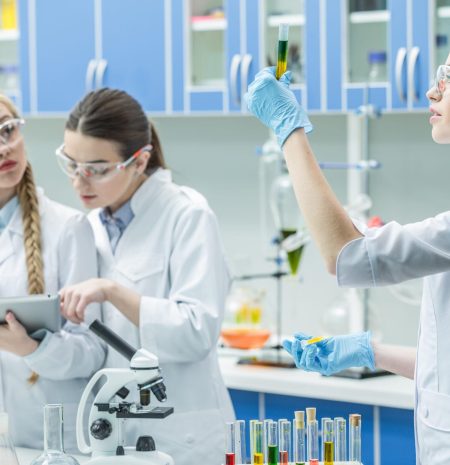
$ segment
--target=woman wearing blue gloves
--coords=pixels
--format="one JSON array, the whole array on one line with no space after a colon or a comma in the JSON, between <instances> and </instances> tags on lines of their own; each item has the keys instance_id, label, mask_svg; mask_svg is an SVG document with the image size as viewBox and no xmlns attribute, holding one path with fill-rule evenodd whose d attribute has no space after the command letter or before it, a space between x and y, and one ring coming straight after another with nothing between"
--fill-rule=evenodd
<instances>
[{"instance_id":1,"label":"woman wearing blue gloves","mask_svg":"<svg viewBox=\"0 0 450 465\"><path fill-rule=\"evenodd\" d=\"M371 340L370 333L346 335L328 338L303 349L301 341L310 337L301 333L296 334L293 342L285 341L285 348L291 353L299 368L315 371L328 375L355 366L378 367L416 380L416 451L418 464L450 464L450 369L447 360L450 349L450 226L450 211L417 223L405 225L391 222L379 228L358 229L337 200L321 171L305 134L313 130L309 119L289 88L290 76L288 71L278 82L271 67L260 72L249 87L247 102L249 110L275 133L284 153L298 202L310 231L316 242L330 272L336 275L339 285L345 287L371 287L395 284L411 279L425 277L417 355L414 349L378 344ZM432 136L436 143L450 143L450 54L445 65L438 66L435 85L426 93L430 101Z\"/></svg>"}]
</instances>

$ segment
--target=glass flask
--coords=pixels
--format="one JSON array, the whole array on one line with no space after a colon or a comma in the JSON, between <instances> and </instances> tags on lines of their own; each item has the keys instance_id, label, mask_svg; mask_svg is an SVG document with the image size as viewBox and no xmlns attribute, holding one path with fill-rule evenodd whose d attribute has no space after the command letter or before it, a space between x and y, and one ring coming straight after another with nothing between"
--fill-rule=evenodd
<instances>
[{"instance_id":1,"label":"glass flask","mask_svg":"<svg viewBox=\"0 0 450 465\"><path fill-rule=\"evenodd\" d=\"M283 165L283 171L281 175L276 178L272 185L271 194L271 207L275 225L279 233L282 248L287 252L287 258L292 276L297 274L306 239L305 229L301 224L301 217L295 196L292 184L285 165Z\"/></svg>"},{"instance_id":2,"label":"glass flask","mask_svg":"<svg viewBox=\"0 0 450 465\"><path fill-rule=\"evenodd\" d=\"M63 406L60 404L47 404L44 408L44 452L30 464L33 465L79 465L79 462L71 456L65 453L63 441Z\"/></svg>"},{"instance_id":3,"label":"glass flask","mask_svg":"<svg viewBox=\"0 0 450 465\"><path fill-rule=\"evenodd\" d=\"M1 411L0 416L0 465L19 465L14 446L10 438L9 433L8 414Z\"/></svg>"}]
</instances>

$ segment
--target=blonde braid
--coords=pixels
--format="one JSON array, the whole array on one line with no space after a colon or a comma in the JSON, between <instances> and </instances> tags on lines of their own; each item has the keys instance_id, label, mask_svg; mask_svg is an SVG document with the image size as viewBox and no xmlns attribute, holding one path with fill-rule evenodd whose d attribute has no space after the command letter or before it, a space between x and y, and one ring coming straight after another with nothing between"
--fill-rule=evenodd
<instances>
[{"instance_id":1,"label":"blonde braid","mask_svg":"<svg viewBox=\"0 0 450 465\"><path fill-rule=\"evenodd\" d=\"M17 192L22 212L22 217L24 240L24 244L28 277L28 294L40 294L44 293L45 286L44 282L43 265L41 243L41 235L39 205L31 165L28 163L22 179L17 188Z\"/></svg>"},{"instance_id":2,"label":"blonde braid","mask_svg":"<svg viewBox=\"0 0 450 465\"><path fill-rule=\"evenodd\" d=\"M22 212L22 217L24 240L24 244L28 277L28 294L40 294L44 293L45 287L43 269L39 205L31 165L28 163L20 184L18 185L17 192ZM30 385L34 385L39 380L39 374L33 371L27 380Z\"/></svg>"}]
</instances>

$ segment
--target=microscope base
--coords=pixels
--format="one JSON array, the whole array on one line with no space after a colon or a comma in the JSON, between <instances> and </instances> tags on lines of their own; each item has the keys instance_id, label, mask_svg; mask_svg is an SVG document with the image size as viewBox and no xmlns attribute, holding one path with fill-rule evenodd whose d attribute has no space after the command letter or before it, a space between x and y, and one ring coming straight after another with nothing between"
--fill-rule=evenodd
<instances>
[{"instance_id":1,"label":"microscope base","mask_svg":"<svg viewBox=\"0 0 450 465\"><path fill-rule=\"evenodd\" d=\"M150 452L142 452L137 455L106 456L98 457L93 458L86 463L86 465L174 465L173 459L167 454L157 451Z\"/></svg>"}]
</instances>

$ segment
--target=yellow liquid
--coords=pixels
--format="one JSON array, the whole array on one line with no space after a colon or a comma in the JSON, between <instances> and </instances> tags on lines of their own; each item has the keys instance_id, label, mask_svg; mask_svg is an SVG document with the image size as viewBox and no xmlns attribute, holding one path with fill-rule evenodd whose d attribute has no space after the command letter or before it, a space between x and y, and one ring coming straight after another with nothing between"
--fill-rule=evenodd
<instances>
[{"instance_id":1,"label":"yellow liquid","mask_svg":"<svg viewBox=\"0 0 450 465\"><path fill-rule=\"evenodd\" d=\"M1 6L0 4L1 14L1 29L8 29L13 30L17 29L16 0L1 0Z\"/></svg>"},{"instance_id":2,"label":"yellow liquid","mask_svg":"<svg viewBox=\"0 0 450 465\"><path fill-rule=\"evenodd\" d=\"M254 453L253 460L254 458L254 464L257 465L262 465L264 464L264 460L263 455L262 453Z\"/></svg>"},{"instance_id":3,"label":"yellow liquid","mask_svg":"<svg viewBox=\"0 0 450 465\"><path fill-rule=\"evenodd\" d=\"M333 465L334 461L334 446L333 442L329 441L331 442L324 442L324 465Z\"/></svg>"},{"instance_id":4,"label":"yellow liquid","mask_svg":"<svg viewBox=\"0 0 450 465\"><path fill-rule=\"evenodd\" d=\"M279 40L278 43L278 54L277 58L276 77L278 79L286 72L287 66L287 57L288 45L288 41L283 41Z\"/></svg>"}]
</instances>

